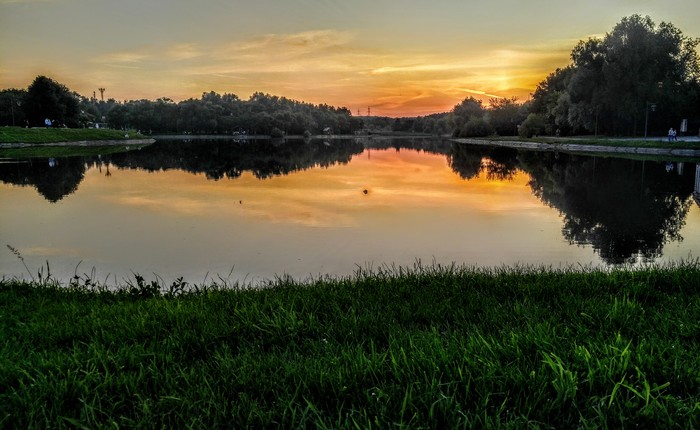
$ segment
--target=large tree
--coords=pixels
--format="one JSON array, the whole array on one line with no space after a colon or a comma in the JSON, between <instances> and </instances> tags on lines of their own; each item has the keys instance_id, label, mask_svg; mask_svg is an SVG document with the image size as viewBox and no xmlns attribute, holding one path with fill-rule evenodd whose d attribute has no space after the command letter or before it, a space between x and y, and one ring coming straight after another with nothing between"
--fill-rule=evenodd
<instances>
[{"instance_id":1,"label":"large tree","mask_svg":"<svg viewBox=\"0 0 700 430\"><path fill-rule=\"evenodd\" d=\"M75 127L79 126L79 105L78 98L64 85L44 76L38 76L28 88L23 105L23 109L29 123L34 126L40 126L44 125L44 120L47 118L59 124L64 124L69 127Z\"/></svg>"},{"instance_id":2,"label":"large tree","mask_svg":"<svg viewBox=\"0 0 700 430\"><path fill-rule=\"evenodd\" d=\"M575 132L584 130L614 134L643 134L645 122L649 118L649 127L657 132L670 126L678 126L682 118L689 118L697 126L700 122L700 109L698 96L700 92L700 64L697 47L700 40L684 36L681 31L669 23L655 24L650 17L634 15L622 19L604 38L581 41L571 52L572 64L565 69L555 72L542 82L533 96L533 110L544 115L557 127L569 127Z\"/></svg>"}]
</instances>

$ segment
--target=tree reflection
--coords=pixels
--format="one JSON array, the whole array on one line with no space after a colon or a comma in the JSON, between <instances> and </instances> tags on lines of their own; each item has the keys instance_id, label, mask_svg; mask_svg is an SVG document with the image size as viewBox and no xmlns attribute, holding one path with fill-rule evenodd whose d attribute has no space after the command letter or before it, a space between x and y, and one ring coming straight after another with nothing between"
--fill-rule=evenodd
<instances>
[{"instance_id":1,"label":"tree reflection","mask_svg":"<svg viewBox=\"0 0 700 430\"><path fill-rule=\"evenodd\" d=\"M563 236L571 243L591 245L605 262L612 264L651 260L661 255L664 245L670 241L682 241L680 231L683 226L692 201L689 197L693 190L692 176L666 172L664 163L618 159L562 155L551 153L523 152L520 157L522 168L531 175L530 186L534 195L550 206L559 210L564 219Z\"/></svg>"},{"instance_id":2,"label":"tree reflection","mask_svg":"<svg viewBox=\"0 0 700 430\"><path fill-rule=\"evenodd\" d=\"M591 245L605 263L616 264L652 260L662 254L664 245L671 241L682 241L681 230L692 202L696 164L687 163L679 170L682 164L570 155L551 152L520 151L456 144L448 157L449 166L463 179L470 180L484 173L489 180L510 180L519 169L530 175L529 185L534 195L547 205L558 210L563 218L562 235L572 244Z\"/></svg>"},{"instance_id":3,"label":"tree reflection","mask_svg":"<svg viewBox=\"0 0 700 430\"><path fill-rule=\"evenodd\" d=\"M453 143L448 158L448 163L453 171L457 173L462 179L469 180L477 177L483 172L485 172L488 180L512 180L515 174L518 170L518 151L506 148L497 148L481 146L476 146Z\"/></svg>"},{"instance_id":4,"label":"tree reflection","mask_svg":"<svg viewBox=\"0 0 700 430\"><path fill-rule=\"evenodd\" d=\"M78 157L71 158L51 159L35 159L24 161L0 163L0 180L6 183L22 186L34 186L41 195L50 202L57 202L66 196L75 192L82 181L86 171L86 166L82 158Z\"/></svg>"},{"instance_id":5,"label":"tree reflection","mask_svg":"<svg viewBox=\"0 0 700 430\"><path fill-rule=\"evenodd\" d=\"M469 180L478 177L486 165L482 161L486 154L485 148L471 147L466 145L456 144L453 146L453 150L448 156L448 163L451 169L459 175L462 179Z\"/></svg>"},{"instance_id":6,"label":"tree reflection","mask_svg":"<svg viewBox=\"0 0 700 430\"><path fill-rule=\"evenodd\" d=\"M198 174L203 173L210 180L233 179L239 177L244 171L250 171L257 179L264 179L314 167L326 167L337 164L347 164L353 155L360 154L364 149L363 145L351 139L333 141L331 145L324 145L323 141L285 140L278 141L268 140L260 140L249 142L203 140L187 141L160 141L140 151L115 154L108 157L110 162L119 167L154 171L176 169Z\"/></svg>"},{"instance_id":7,"label":"tree reflection","mask_svg":"<svg viewBox=\"0 0 700 430\"><path fill-rule=\"evenodd\" d=\"M180 170L196 174L203 174L210 180L235 179L247 170L257 178L264 179L314 167L327 167L337 164L347 164L353 156L361 153L364 149L362 143L353 139L334 140L327 145L320 141L289 140L280 142L261 140L251 142L226 140L210 141L162 141L138 151L131 151L98 157L74 157L55 159L32 159L0 164L0 178L3 182L23 186L34 186L48 201L55 202L76 191L85 174L88 166L107 167L105 176L111 176L110 167L145 170L152 172L164 170Z\"/></svg>"}]
</instances>

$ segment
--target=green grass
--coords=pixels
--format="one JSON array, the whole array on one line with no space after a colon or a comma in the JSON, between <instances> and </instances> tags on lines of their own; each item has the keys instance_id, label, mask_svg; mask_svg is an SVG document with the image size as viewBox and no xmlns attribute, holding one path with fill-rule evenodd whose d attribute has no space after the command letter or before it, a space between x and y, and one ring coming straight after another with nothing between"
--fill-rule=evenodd
<instances>
[{"instance_id":1,"label":"green grass","mask_svg":"<svg viewBox=\"0 0 700 430\"><path fill-rule=\"evenodd\" d=\"M0 281L0 427L11 428L441 428L698 428L700 417L700 262L631 270L509 268L480 270L446 267L361 271L353 278L297 283L283 278L255 290L222 283L195 287L180 280L166 286L137 277L115 292L108 292L86 277L73 279L69 288L42 279L33 284L12 280Z\"/></svg>"},{"instance_id":2,"label":"green grass","mask_svg":"<svg viewBox=\"0 0 700 430\"><path fill-rule=\"evenodd\" d=\"M136 137L136 132L107 129L96 129L38 128L4 127L0 127L0 143L22 143L41 144L63 142L88 141L115 140L127 140L127 133L132 139Z\"/></svg>"}]
</instances>

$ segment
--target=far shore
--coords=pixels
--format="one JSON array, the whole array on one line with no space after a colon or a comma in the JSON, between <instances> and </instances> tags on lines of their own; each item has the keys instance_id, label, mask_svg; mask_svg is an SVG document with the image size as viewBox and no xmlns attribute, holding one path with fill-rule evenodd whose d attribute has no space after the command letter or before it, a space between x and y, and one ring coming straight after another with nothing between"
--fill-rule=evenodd
<instances>
[{"instance_id":1,"label":"far shore","mask_svg":"<svg viewBox=\"0 0 700 430\"><path fill-rule=\"evenodd\" d=\"M387 132L374 132L359 134L324 134L308 136L292 135L276 138L266 135L241 135L221 134L209 135L187 134L170 134L143 136L137 139L104 139L33 143L23 142L0 142L0 149L9 149L47 147L84 147L149 145L160 139L177 140L237 140L241 141L303 139L351 139L355 138L370 139L415 138L439 138L462 144L544 151L575 153L624 154L696 158L700 158L700 137L686 135L675 142L668 142L663 138L621 138L609 139L578 137L542 137L531 139L521 139L517 137L453 138L447 136L422 133Z\"/></svg>"},{"instance_id":2,"label":"far shore","mask_svg":"<svg viewBox=\"0 0 700 430\"><path fill-rule=\"evenodd\" d=\"M152 135L153 138L158 139L181 140L195 140L199 139L204 140L251 140L290 139L296 140L311 139L340 139L363 138L375 138L379 139L386 138L437 138L441 137L446 138L446 136L439 136L434 134L422 133L388 132L378 132L376 133L348 134L320 134L308 136L298 135L287 135L280 137L273 137L269 135L241 135L219 134L206 134L202 135L196 134L172 134Z\"/></svg>"}]
</instances>

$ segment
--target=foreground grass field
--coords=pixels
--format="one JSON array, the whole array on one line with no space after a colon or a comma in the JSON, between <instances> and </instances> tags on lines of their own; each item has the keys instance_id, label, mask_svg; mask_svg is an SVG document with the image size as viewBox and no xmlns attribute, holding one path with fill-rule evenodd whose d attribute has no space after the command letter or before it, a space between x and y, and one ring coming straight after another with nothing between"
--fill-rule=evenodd
<instances>
[{"instance_id":1,"label":"foreground grass field","mask_svg":"<svg viewBox=\"0 0 700 430\"><path fill-rule=\"evenodd\" d=\"M190 428L552 428L695 428L700 426L700 263L692 262L672 266L604 272L591 269L553 270L522 268L476 270L438 267L360 272L351 279L309 281L302 284L282 279L255 290L230 290L231 285L192 286L180 281L164 286L137 277L116 292L105 292L89 279L73 279L71 287L7 280L0 282L0 426L6 428Z\"/></svg>"}]
</instances>

